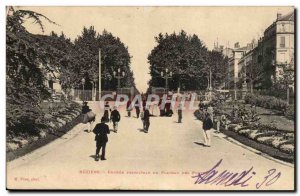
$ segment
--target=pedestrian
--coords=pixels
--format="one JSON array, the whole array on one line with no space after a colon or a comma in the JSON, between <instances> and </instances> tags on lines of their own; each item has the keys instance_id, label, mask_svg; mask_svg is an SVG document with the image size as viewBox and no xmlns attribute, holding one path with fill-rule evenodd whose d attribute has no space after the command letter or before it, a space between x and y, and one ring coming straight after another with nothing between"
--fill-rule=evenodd
<instances>
[{"instance_id":1,"label":"pedestrian","mask_svg":"<svg viewBox=\"0 0 300 196\"><path fill-rule=\"evenodd\" d=\"M204 145L208 147L210 147L211 143L211 132L210 134L212 127L213 129L213 123L209 113L206 113L205 118L203 122L203 129L204 141Z\"/></svg>"},{"instance_id":2,"label":"pedestrian","mask_svg":"<svg viewBox=\"0 0 300 196\"><path fill-rule=\"evenodd\" d=\"M131 100L128 100L127 103L126 107L127 111L128 117L131 117L131 111L132 109Z\"/></svg>"},{"instance_id":3,"label":"pedestrian","mask_svg":"<svg viewBox=\"0 0 300 196\"><path fill-rule=\"evenodd\" d=\"M145 111L146 106L147 102L145 97L143 97L142 104L143 110Z\"/></svg>"},{"instance_id":4,"label":"pedestrian","mask_svg":"<svg viewBox=\"0 0 300 196\"><path fill-rule=\"evenodd\" d=\"M138 99L135 103L136 115L137 118L139 118L140 114L140 105Z\"/></svg>"},{"instance_id":5,"label":"pedestrian","mask_svg":"<svg viewBox=\"0 0 300 196\"><path fill-rule=\"evenodd\" d=\"M140 117L143 125L143 131L145 131L145 127L144 116L144 112L143 109L140 113Z\"/></svg>"},{"instance_id":6,"label":"pedestrian","mask_svg":"<svg viewBox=\"0 0 300 196\"><path fill-rule=\"evenodd\" d=\"M163 101L161 97L158 104L160 112L160 116L164 116L165 114L165 103L163 103Z\"/></svg>"},{"instance_id":7,"label":"pedestrian","mask_svg":"<svg viewBox=\"0 0 300 196\"><path fill-rule=\"evenodd\" d=\"M109 121L109 112L111 112L111 108L110 107L109 102L106 102L104 106L104 113L103 117L104 117L106 123L110 122Z\"/></svg>"},{"instance_id":8,"label":"pedestrian","mask_svg":"<svg viewBox=\"0 0 300 196\"><path fill-rule=\"evenodd\" d=\"M178 123L182 123L182 112L183 106L182 105L184 104L180 103L177 110L178 114Z\"/></svg>"},{"instance_id":9,"label":"pedestrian","mask_svg":"<svg viewBox=\"0 0 300 196\"><path fill-rule=\"evenodd\" d=\"M148 133L149 128L150 124L150 115L149 108L147 105L145 108L144 115L144 119L143 117L144 121L144 132L147 133Z\"/></svg>"},{"instance_id":10,"label":"pedestrian","mask_svg":"<svg viewBox=\"0 0 300 196\"><path fill-rule=\"evenodd\" d=\"M87 132L91 132L92 128L92 125L95 120L95 116L96 116L89 107L88 104L88 102L83 102L82 110L83 118L83 123L88 125Z\"/></svg>"},{"instance_id":11,"label":"pedestrian","mask_svg":"<svg viewBox=\"0 0 300 196\"><path fill-rule=\"evenodd\" d=\"M165 114L167 117L171 117L173 113L171 110L171 102L170 97L167 97L167 100L165 104Z\"/></svg>"},{"instance_id":12,"label":"pedestrian","mask_svg":"<svg viewBox=\"0 0 300 196\"><path fill-rule=\"evenodd\" d=\"M105 124L106 119L103 116L101 119L101 123L97 124L94 129L93 131L95 135L96 147L96 151L95 160L98 161L100 156L99 155L101 149L102 147L101 160L106 160L105 155L106 144L108 141L107 133L108 135L110 132L109 128L107 124Z\"/></svg>"},{"instance_id":13,"label":"pedestrian","mask_svg":"<svg viewBox=\"0 0 300 196\"><path fill-rule=\"evenodd\" d=\"M117 133L118 129L118 124L121 118L119 111L118 111L116 106L114 106L114 110L111 112L111 116L110 119L113 123L113 128L115 133Z\"/></svg>"}]
</instances>

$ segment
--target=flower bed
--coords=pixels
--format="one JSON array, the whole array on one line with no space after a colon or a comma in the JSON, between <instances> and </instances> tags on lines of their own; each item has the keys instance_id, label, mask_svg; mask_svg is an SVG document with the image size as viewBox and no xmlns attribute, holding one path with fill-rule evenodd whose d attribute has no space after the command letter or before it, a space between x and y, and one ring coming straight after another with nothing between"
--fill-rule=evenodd
<instances>
[{"instance_id":1,"label":"flower bed","mask_svg":"<svg viewBox=\"0 0 300 196\"><path fill-rule=\"evenodd\" d=\"M230 124L232 125L228 126L228 130L231 131L236 132L252 140L254 140L258 142L275 148L286 153L293 154L294 152L294 134L288 134L287 132L275 130L268 130L254 129L250 129L246 127L244 128L237 124Z\"/></svg>"}]
</instances>

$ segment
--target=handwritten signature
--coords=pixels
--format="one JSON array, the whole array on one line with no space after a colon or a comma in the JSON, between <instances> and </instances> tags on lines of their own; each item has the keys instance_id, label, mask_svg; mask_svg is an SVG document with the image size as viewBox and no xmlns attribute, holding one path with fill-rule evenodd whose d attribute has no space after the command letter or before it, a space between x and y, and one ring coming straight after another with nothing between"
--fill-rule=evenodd
<instances>
[{"instance_id":1,"label":"handwritten signature","mask_svg":"<svg viewBox=\"0 0 300 196\"><path fill-rule=\"evenodd\" d=\"M216 185L228 187L229 186L236 186L245 187L249 186L253 176L257 175L256 174L253 167L250 168L239 173L237 172L232 172L225 170L221 172L217 170L219 166L220 166L222 162L222 158L212 168L204 172L199 172L197 176L192 176L192 178L196 178L196 180L193 184L203 184ZM281 172L277 172L276 169L270 169L267 173L262 181L255 184L256 189L257 189L261 188L264 184L264 186L269 186L273 184L280 178L281 174Z\"/></svg>"}]
</instances>

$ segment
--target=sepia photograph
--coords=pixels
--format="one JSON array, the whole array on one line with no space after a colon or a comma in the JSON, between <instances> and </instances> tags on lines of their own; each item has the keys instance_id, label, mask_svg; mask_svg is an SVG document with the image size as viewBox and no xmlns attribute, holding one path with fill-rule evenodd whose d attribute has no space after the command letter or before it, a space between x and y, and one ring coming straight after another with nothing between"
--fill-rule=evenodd
<instances>
[{"instance_id":1,"label":"sepia photograph","mask_svg":"<svg viewBox=\"0 0 300 196\"><path fill-rule=\"evenodd\" d=\"M122 6L25 6L5 5L6 62L5 77L6 87L6 189L11 190L83 190L178 191L296 191L296 122L295 55L296 9L292 6Z\"/></svg>"}]
</instances>

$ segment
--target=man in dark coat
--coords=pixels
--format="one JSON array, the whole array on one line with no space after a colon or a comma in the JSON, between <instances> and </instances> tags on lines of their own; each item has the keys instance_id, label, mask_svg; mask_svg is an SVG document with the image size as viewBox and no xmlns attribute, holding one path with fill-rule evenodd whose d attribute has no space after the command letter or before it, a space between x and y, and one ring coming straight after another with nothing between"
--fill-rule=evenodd
<instances>
[{"instance_id":1,"label":"man in dark coat","mask_svg":"<svg viewBox=\"0 0 300 196\"><path fill-rule=\"evenodd\" d=\"M115 105L113 112L112 110L110 119L113 123L113 128L115 133L116 132L117 134L118 124L119 120L120 122L121 117L119 112L118 111L116 106Z\"/></svg>"},{"instance_id":2,"label":"man in dark coat","mask_svg":"<svg viewBox=\"0 0 300 196\"><path fill-rule=\"evenodd\" d=\"M126 109L127 111L128 117L131 117L131 113L132 107L131 100L128 100L126 105Z\"/></svg>"},{"instance_id":3,"label":"man in dark coat","mask_svg":"<svg viewBox=\"0 0 300 196\"><path fill-rule=\"evenodd\" d=\"M138 100L135 102L136 116L138 119L140 115L140 104Z\"/></svg>"},{"instance_id":4,"label":"man in dark coat","mask_svg":"<svg viewBox=\"0 0 300 196\"><path fill-rule=\"evenodd\" d=\"M97 124L93 130L96 136L95 135L96 147L96 153L95 160L98 161L99 159L99 154L101 147L102 149L101 160L106 160L105 156L105 152L106 144L108 141L107 133L108 135L110 132L108 125L105 124L105 119L103 116L101 119L101 123Z\"/></svg>"},{"instance_id":5,"label":"man in dark coat","mask_svg":"<svg viewBox=\"0 0 300 196\"><path fill-rule=\"evenodd\" d=\"M145 133L149 133L148 132L150 124L150 114L148 106L145 107L144 116L144 129Z\"/></svg>"}]
</instances>

